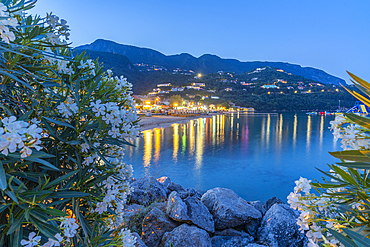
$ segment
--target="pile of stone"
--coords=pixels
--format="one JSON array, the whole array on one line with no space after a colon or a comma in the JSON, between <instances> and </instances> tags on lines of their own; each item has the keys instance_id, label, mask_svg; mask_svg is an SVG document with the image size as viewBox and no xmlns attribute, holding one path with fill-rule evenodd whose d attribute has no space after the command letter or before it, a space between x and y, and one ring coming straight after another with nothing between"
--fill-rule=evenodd
<instances>
[{"instance_id":1,"label":"pile of stone","mask_svg":"<svg viewBox=\"0 0 370 247\"><path fill-rule=\"evenodd\" d=\"M300 215L279 199L275 197L267 201L264 205L259 201L247 202L229 189L223 188L213 188L202 194L191 188L184 189L181 185L174 183L167 177L156 179L151 176L134 180L131 184L134 190L130 197L125 216L126 220L126 226L135 232L137 238L136 247L171 247L246 247L280 246L289 247L302 247L307 245L307 239L304 234L299 231L296 219Z\"/></svg>"}]
</instances>

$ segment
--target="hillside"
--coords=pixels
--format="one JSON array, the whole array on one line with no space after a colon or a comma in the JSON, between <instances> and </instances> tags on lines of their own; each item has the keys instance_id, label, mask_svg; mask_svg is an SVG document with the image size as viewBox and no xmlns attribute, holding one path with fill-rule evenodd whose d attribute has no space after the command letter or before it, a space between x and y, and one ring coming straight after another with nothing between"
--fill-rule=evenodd
<instances>
[{"instance_id":1,"label":"hillside","mask_svg":"<svg viewBox=\"0 0 370 247\"><path fill-rule=\"evenodd\" d=\"M230 71L239 74L252 70L256 68L269 66L270 67L279 68L287 72L320 82L326 84L332 84L339 85L339 83L346 84L343 79L333 76L319 69L281 62L265 62L261 61L245 62L241 62L235 59L224 59L214 55L207 54L203 55L198 58L186 53L175 55L171 55L167 56L159 52L152 49L135 47L134 46L119 44L115 42L101 39L99 39L90 44L79 46L74 49L89 50L119 54L126 56L132 63L142 63L152 65L162 66L170 70L177 68L194 71L196 73L204 73L202 74L214 73L221 70L224 71Z\"/></svg>"}]
</instances>

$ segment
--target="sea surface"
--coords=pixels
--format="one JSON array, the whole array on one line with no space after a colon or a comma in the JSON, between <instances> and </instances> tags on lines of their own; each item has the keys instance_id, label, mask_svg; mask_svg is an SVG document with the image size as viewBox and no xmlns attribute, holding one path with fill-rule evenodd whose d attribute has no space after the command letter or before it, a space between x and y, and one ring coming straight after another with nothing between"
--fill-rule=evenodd
<instances>
[{"instance_id":1,"label":"sea surface","mask_svg":"<svg viewBox=\"0 0 370 247\"><path fill-rule=\"evenodd\" d=\"M303 113L240 114L219 115L208 118L202 118L181 124L174 124L170 127L156 129L144 131L143 136L134 141L135 147L126 148L126 162L133 165L134 171L134 177L153 176L157 178L163 176L170 177L173 182L181 184L184 188L189 187L204 191L216 187L223 187L231 189L247 201L256 200L265 201L274 196L286 201L289 193L293 191L294 183L301 176L310 179L321 179L322 175L316 168L329 171L327 164L332 164L338 161L327 152L340 150L340 143L334 141L333 136L328 128L334 116L307 115Z\"/></svg>"}]
</instances>

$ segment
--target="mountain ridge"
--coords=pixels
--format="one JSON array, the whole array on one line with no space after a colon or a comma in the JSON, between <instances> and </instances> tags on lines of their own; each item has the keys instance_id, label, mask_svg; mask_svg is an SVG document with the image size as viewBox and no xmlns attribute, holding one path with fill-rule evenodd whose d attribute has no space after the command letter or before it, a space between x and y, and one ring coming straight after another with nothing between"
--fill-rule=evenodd
<instances>
[{"instance_id":1,"label":"mountain ridge","mask_svg":"<svg viewBox=\"0 0 370 247\"><path fill-rule=\"evenodd\" d=\"M337 85L346 83L343 79L333 76L322 70L311 67L303 67L299 65L285 62L254 61L242 62L236 59L225 59L213 54L204 54L198 58L188 53L184 53L172 55L165 55L162 53L153 49L121 44L113 41L101 39L98 39L90 44L82 45L75 48L75 50L89 50L114 53L126 56L132 63L142 63L163 66L170 69L178 68L195 71L197 73L214 73L220 70L234 72L240 74L255 69L255 68L268 66L282 69L287 72L320 82L326 84L333 84Z\"/></svg>"}]
</instances>

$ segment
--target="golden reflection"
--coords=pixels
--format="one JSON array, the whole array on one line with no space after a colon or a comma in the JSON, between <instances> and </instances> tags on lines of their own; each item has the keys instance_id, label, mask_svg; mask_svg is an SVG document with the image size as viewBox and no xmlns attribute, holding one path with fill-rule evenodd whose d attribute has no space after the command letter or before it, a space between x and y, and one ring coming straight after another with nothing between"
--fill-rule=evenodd
<instances>
[{"instance_id":1,"label":"golden reflection","mask_svg":"<svg viewBox=\"0 0 370 247\"><path fill-rule=\"evenodd\" d=\"M179 124L173 124L173 159L176 163L177 161L177 156L179 145L179 135L178 131L179 127Z\"/></svg>"},{"instance_id":2,"label":"golden reflection","mask_svg":"<svg viewBox=\"0 0 370 247\"><path fill-rule=\"evenodd\" d=\"M283 124L283 116L284 115L280 114L279 125L279 132L278 134L279 138L279 142L278 142L279 144L279 148L281 148L282 140Z\"/></svg>"},{"instance_id":3,"label":"golden reflection","mask_svg":"<svg viewBox=\"0 0 370 247\"><path fill-rule=\"evenodd\" d=\"M204 130L203 123L202 119L198 119L198 129L196 145L196 154L195 160L196 170L198 170L201 168L202 164L203 153L204 143Z\"/></svg>"},{"instance_id":4,"label":"golden reflection","mask_svg":"<svg viewBox=\"0 0 370 247\"><path fill-rule=\"evenodd\" d=\"M239 121L237 124L237 132L236 130L237 136L237 140L239 140Z\"/></svg>"},{"instance_id":5,"label":"golden reflection","mask_svg":"<svg viewBox=\"0 0 370 247\"><path fill-rule=\"evenodd\" d=\"M323 142L324 125L324 115L321 115L320 124L320 147L322 146Z\"/></svg>"},{"instance_id":6,"label":"golden reflection","mask_svg":"<svg viewBox=\"0 0 370 247\"><path fill-rule=\"evenodd\" d=\"M145 144L144 149L144 154L143 159L144 167L150 167L150 164L152 156L152 131L150 130L145 130L147 131L143 131L144 140Z\"/></svg>"},{"instance_id":7,"label":"golden reflection","mask_svg":"<svg viewBox=\"0 0 370 247\"><path fill-rule=\"evenodd\" d=\"M232 142L233 138L233 125L234 125L233 121L234 117L231 117L231 130L230 139ZM238 114L239 116L239 111Z\"/></svg>"},{"instance_id":8,"label":"golden reflection","mask_svg":"<svg viewBox=\"0 0 370 247\"><path fill-rule=\"evenodd\" d=\"M307 137L306 146L306 150L308 153L310 146L311 130L311 117L312 116L308 115L307 126Z\"/></svg>"},{"instance_id":9,"label":"golden reflection","mask_svg":"<svg viewBox=\"0 0 370 247\"><path fill-rule=\"evenodd\" d=\"M154 158L154 162L158 162L160 154L161 135L161 129L155 128L154 131L155 147Z\"/></svg>"},{"instance_id":10,"label":"golden reflection","mask_svg":"<svg viewBox=\"0 0 370 247\"><path fill-rule=\"evenodd\" d=\"M220 115L217 115L217 126L216 141L216 145L219 145L220 133Z\"/></svg>"},{"instance_id":11,"label":"golden reflection","mask_svg":"<svg viewBox=\"0 0 370 247\"><path fill-rule=\"evenodd\" d=\"M217 121L216 116L213 116L212 119L212 124L211 122L212 126L212 146L214 146L216 141L216 123Z\"/></svg>"},{"instance_id":12,"label":"golden reflection","mask_svg":"<svg viewBox=\"0 0 370 247\"><path fill-rule=\"evenodd\" d=\"M224 143L225 137L225 115L222 115L221 118L221 131L220 129L221 135L221 143L225 144Z\"/></svg>"},{"instance_id":13,"label":"golden reflection","mask_svg":"<svg viewBox=\"0 0 370 247\"><path fill-rule=\"evenodd\" d=\"M269 147L270 134L271 118L270 114L268 114L267 120L266 135L266 146Z\"/></svg>"},{"instance_id":14,"label":"golden reflection","mask_svg":"<svg viewBox=\"0 0 370 247\"><path fill-rule=\"evenodd\" d=\"M294 148L296 144L297 130L297 114L294 115L294 119L293 134L293 146Z\"/></svg>"},{"instance_id":15,"label":"golden reflection","mask_svg":"<svg viewBox=\"0 0 370 247\"><path fill-rule=\"evenodd\" d=\"M184 123L183 128L182 143L182 154L185 154L186 148L186 126Z\"/></svg>"},{"instance_id":16,"label":"golden reflection","mask_svg":"<svg viewBox=\"0 0 370 247\"><path fill-rule=\"evenodd\" d=\"M190 157L192 157L194 152L194 121L192 120L190 120L189 125L189 146L190 148L189 153Z\"/></svg>"}]
</instances>

